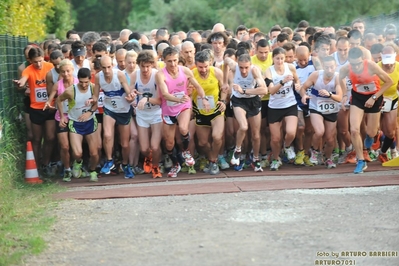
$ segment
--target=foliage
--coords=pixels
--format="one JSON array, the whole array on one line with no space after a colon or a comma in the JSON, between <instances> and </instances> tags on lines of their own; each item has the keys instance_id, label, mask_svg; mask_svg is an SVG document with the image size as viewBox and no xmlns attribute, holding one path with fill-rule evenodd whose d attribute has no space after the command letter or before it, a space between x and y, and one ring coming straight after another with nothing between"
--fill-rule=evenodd
<instances>
[{"instance_id":1,"label":"foliage","mask_svg":"<svg viewBox=\"0 0 399 266\"><path fill-rule=\"evenodd\" d=\"M25 134L26 130L21 123L5 119L0 122L5 130L5 133L0 143L0 247L0 265L14 265L22 263L24 256L41 252L45 247L45 243L41 236L48 230L55 219L47 214L48 207L54 204L51 198L52 194L60 190L55 185L49 184L34 186L23 184L25 155L24 156Z\"/></svg>"},{"instance_id":2,"label":"foliage","mask_svg":"<svg viewBox=\"0 0 399 266\"><path fill-rule=\"evenodd\" d=\"M72 27L72 22L70 18L70 5L66 2L62 0L31 0L27 1L11 0L2 0L0 3L0 34L8 33L8 34L20 36L27 36L30 41L40 41L44 39L47 33L55 33L59 36L63 34Z\"/></svg>"},{"instance_id":3,"label":"foliage","mask_svg":"<svg viewBox=\"0 0 399 266\"><path fill-rule=\"evenodd\" d=\"M129 15L129 27L133 30L146 31L163 26L168 27L171 31L195 29L211 29L215 23L220 22L224 24L226 28L234 30L237 26L242 24L248 27L257 27L266 33L272 25L288 26L295 28L298 22L304 19L316 26L327 26L331 25L335 26L347 24L357 17L374 16L386 12L390 12L385 8L389 5L389 10L399 10L399 4L397 1L393 2L389 0L358 0L348 1L342 0L332 1L306 0L279 0L281 1L267 0L262 1L254 0L221 0L217 1L207 0L190 1L178 0L135 0L133 3L133 8Z\"/></svg>"},{"instance_id":4,"label":"foliage","mask_svg":"<svg viewBox=\"0 0 399 266\"><path fill-rule=\"evenodd\" d=\"M73 29L74 21L71 14L71 7L70 3L63 0L54 0L55 5L47 12L46 23L48 33L52 33L56 35L56 37L62 40L66 38L66 32L71 29Z\"/></svg>"},{"instance_id":5,"label":"foliage","mask_svg":"<svg viewBox=\"0 0 399 266\"><path fill-rule=\"evenodd\" d=\"M132 8L132 0L115 1L113 0L88 0L84 1L78 0L71 0L71 2L74 12L76 15L77 22L75 25L75 29L79 31L106 31L121 30L127 26L127 18L129 13Z\"/></svg>"}]
</instances>

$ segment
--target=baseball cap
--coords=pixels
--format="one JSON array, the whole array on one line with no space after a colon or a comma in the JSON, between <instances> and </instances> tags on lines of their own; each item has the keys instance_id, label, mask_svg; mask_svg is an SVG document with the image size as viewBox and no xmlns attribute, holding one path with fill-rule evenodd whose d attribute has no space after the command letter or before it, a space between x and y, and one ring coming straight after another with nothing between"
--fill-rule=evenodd
<instances>
[{"instance_id":1,"label":"baseball cap","mask_svg":"<svg viewBox=\"0 0 399 266\"><path fill-rule=\"evenodd\" d=\"M76 49L72 49L72 52L73 56L85 56L86 54L86 48L78 48Z\"/></svg>"},{"instance_id":2,"label":"baseball cap","mask_svg":"<svg viewBox=\"0 0 399 266\"><path fill-rule=\"evenodd\" d=\"M394 64L395 62L396 57L396 53L392 53L394 54L381 54L382 62L384 64Z\"/></svg>"}]
</instances>

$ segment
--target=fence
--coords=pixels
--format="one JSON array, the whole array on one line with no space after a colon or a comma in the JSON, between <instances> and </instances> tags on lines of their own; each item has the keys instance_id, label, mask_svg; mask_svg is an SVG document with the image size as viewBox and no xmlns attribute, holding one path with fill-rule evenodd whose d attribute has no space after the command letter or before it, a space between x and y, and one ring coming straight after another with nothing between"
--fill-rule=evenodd
<instances>
[{"instance_id":1,"label":"fence","mask_svg":"<svg viewBox=\"0 0 399 266\"><path fill-rule=\"evenodd\" d=\"M7 120L10 124L17 117L22 105L22 93L17 92L16 88L13 83L13 79L19 79L17 69L20 64L25 61L23 50L29 40L25 37L19 37L7 35L0 35L0 138L4 129L1 121Z\"/></svg>"}]
</instances>

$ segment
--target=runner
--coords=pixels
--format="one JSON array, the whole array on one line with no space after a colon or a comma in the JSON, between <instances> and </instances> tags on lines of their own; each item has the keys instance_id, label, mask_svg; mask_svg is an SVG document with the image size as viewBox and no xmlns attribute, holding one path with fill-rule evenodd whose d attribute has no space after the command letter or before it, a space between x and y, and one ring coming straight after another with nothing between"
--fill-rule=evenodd
<instances>
[{"instance_id":1,"label":"runner","mask_svg":"<svg viewBox=\"0 0 399 266\"><path fill-rule=\"evenodd\" d=\"M131 92L124 73L112 67L112 59L108 56L102 56L101 61L102 71L96 74L94 92L98 94L100 87L103 91L104 95L103 138L103 145L107 161L101 169L101 173L109 174L115 167L112 154L114 143L114 129L116 124L119 132L120 142L122 149L122 167L124 172L125 178L133 178L134 176L130 166L128 165L129 151L131 108L130 104L134 99L135 95Z\"/></svg>"},{"instance_id":2,"label":"runner","mask_svg":"<svg viewBox=\"0 0 399 266\"><path fill-rule=\"evenodd\" d=\"M81 68L86 68L90 69L90 62L88 59L84 59L86 58L86 49L84 43L81 41L76 41L71 45L72 51L72 53L74 58L71 60L74 66L74 77L77 77L78 70ZM92 46L91 44L90 52L92 55Z\"/></svg>"},{"instance_id":3,"label":"runner","mask_svg":"<svg viewBox=\"0 0 399 266\"><path fill-rule=\"evenodd\" d=\"M318 150L319 144L325 142L324 151L325 158L324 162L328 169L335 168L336 166L331 157L333 149L336 143L336 124L339 108L338 104L342 98L342 91L339 82L339 75L335 72L336 66L335 59L331 56L323 57L323 70L313 72L301 87L300 92L303 104L307 105L307 99L309 99L310 120L314 130L312 141L311 163L317 164L320 160L319 159L322 155L322 151ZM311 87L311 94L309 97L306 92Z\"/></svg>"},{"instance_id":4,"label":"runner","mask_svg":"<svg viewBox=\"0 0 399 266\"><path fill-rule=\"evenodd\" d=\"M380 118L380 110L383 103L383 99L382 94L394 84L388 74L383 71L377 64L372 61L367 59L363 59L363 51L358 47L354 47L349 50L348 58L349 64L342 67L339 73L340 84L343 89L343 95L346 95L345 78L349 76L352 86L352 95L350 109L350 127L352 144L355 150L357 158L357 165L354 171L355 175L363 172L367 168L367 164L364 159L362 139L360 133L360 125L365 115L367 120L366 131L371 140L377 135ZM365 149L370 148L373 143L365 142ZM379 77L385 83L380 87ZM342 103L345 104L345 96Z\"/></svg>"},{"instance_id":5,"label":"runner","mask_svg":"<svg viewBox=\"0 0 399 266\"><path fill-rule=\"evenodd\" d=\"M206 155L209 162L209 166L205 168L205 172L209 172L209 174L214 175L219 174L219 164L224 158L223 156L217 157L223 143L224 129L225 125L224 112L226 108L226 93L219 91L223 83L223 72L219 69L211 66L211 57L208 51L201 51L196 54L195 59L195 63L196 67L193 71L194 76L200 86L204 89L206 97L207 97L211 108L209 112L205 112L202 100L198 95L198 93L194 90L192 94L193 104L193 110L195 114L196 128L196 133L198 140L198 146ZM210 138L213 141L210 143Z\"/></svg>"},{"instance_id":6,"label":"runner","mask_svg":"<svg viewBox=\"0 0 399 266\"><path fill-rule=\"evenodd\" d=\"M268 117L271 134L271 144L273 160L270 166L270 170L275 171L279 169L282 164L280 157L282 139L281 134L283 119L285 123L284 149L286 156L289 161L294 161L296 155L293 147L291 146L296 134L298 120L297 116L298 114L296 101L293 90L293 82L296 89L299 89L300 86L298 77L295 68L292 64L285 63L285 50L280 47L274 49L272 55L274 65L267 69L265 76L271 96L270 95Z\"/></svg>"},{"instance_id":7,"label":"runner","mask_svg":"<svg viewBox=\"0 0 399 266\"><path fill-rule=\"evenodd\" d=\"M80 177L82 173L82 166L83 162L82 158L83 154L82 143L84 137L89 147L90 156L89 169L91 182L97 182L98 180L96 169L99 160L97 138L95 132L97 128L97 122L94 114L97 107L97 100L98 96L90 82L91 74L90 70L86 68L83 68L78 71L78 84L74 84L66 89L61 95L57 97L57 105L60 116L60 128L68 127L69 131L69 137L72 153L74 159L73 170L75 177ZM65 116L64 105L64 100L68 100L68 116ZM62 179L67 182L71 181L69 174Z\"/></svg>"},{"instance_id":8,"label":"runner","mask_svg":"<svg viewBox=\"0 0 399 266\"><path fill-rule=\"evenodd\" d=\"M143 51L138 54L137 60L137 64L139 67L131 76L131 87L134 87L138 96L137 99L136 117L137 127L141 153L145 156L144 165L144 173L152 173L152 178L158 178L162 177L159 166L161 151L162 127L162 114L160 106L161 102L159 93L156 86L155 77L157 70L152 67L155 62L152 51Z\"/></svg>"},{"instance_id":9,"label":"runner","mask_svg":"<svg viewBox=\"0 0 399 266\"><path fill-rule=\"evenodd\" d=\"M168 47L163 51L163 56L165 64L165 68L159 71L156 75L156 84L162 93L161 97L162 101L161 105L164 124L163 125L163 137L165 141L166 150L174 165L168 174L168 177L176 177L181 168L173 151L175 144L175 137L176 125L178 122L178 128L182 137L183 149L183 157L187 166L192 166L195 162L192 156L188 150L190 136L188 128L191 115L191 99L188 95L187 89L189 81L196 89L199 96L203 100L203 104L206 111L210 111L210 105L204 91L195 79L191 71L187 68L178 65L179 56L179 52L176 48Z\"/></svg>"},{"instance_id":10,"label":"runner","mask_svg":"<svg viewBox=\"0 0 399 266\"><path fill-rule=\"evenodd\" d=\"M246 135L248 128L248 123L251 130L251 136L253 152L253 163L254 171L258 172L263 171L260 162L259 154L260 146L261 108L261 97L268 93L265 82L262 77L260 70L252 65L250 55L244 53L238 57L237 62L228 57L225 58L223 71L224 79L224 90L228 90L228 74L230 69L234 74L232 95L231 100L231 104L233 108L235 118L239 126L236 136L236 145L234 153L231 159L231 165L240 165L240 159L241 147Z\"/></svg>"},{"instance_id":11,"label":"runner","mask_svg":"<svg viewBox=\"0 0 399 266\"><path fill-rule=\"evenodd\" d=\"M39 169L40 173L46 175L50 172L50 158L54 146L55 136L55 131L54 110L43 110L43 109L48 98L47 96L46 83L46 75L54 66L50 63L44 62L44 53L42 49L37 47L32 47L28 53L28 57L31 64L23 70L20 80L14 80L14 83L20 88L24 88L27 82L30 90L30 106L29 113L32 126L32 146L36 163L40 167ZM44 135L44 142L41 141ZM43 133L43 125L45 130ZM45 145L41 146L43 142Z\"/></svg>"}]
</instances>

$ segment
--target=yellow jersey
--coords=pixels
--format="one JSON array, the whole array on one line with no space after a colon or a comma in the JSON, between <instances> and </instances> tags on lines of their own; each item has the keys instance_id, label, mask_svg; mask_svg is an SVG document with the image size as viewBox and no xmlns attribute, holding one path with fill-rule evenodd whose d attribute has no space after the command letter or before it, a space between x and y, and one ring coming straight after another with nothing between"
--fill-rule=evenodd
<instances>
[{"instance_id":1,"label":"yellow jersey","mask_svg":"<svg viewBox=\"0 0 399 266\"><path fill-rule=\"evenodd\" d=\"M195 89L192 94L192 99L195 105L193 107L194 112L199 113L203 115L208 115L212 114L216 112L218 108L217 103L219 100L220 85L218 80L215 74L215 69L212 65L209 70L209 76L205 79L202 78L197 68L195 68L192 70L194 77L202 88L204 89L205 94L208 98L209 103L211 108L209 112L206 112L203 107L202 99L198 97L198 93Z\"/></svg>"},{"instance_id":2,"label":"yellow jersey","mask_svg":"<svg viewBox=\"0 0 399 266\"><path fill-rule=\"evenodd\" d=\"M270 67L273 63L272 58L272 52L269 52L268 55L267 59L264 61L260 61L255 54L253 57L252 55L251 60L252 64L256 66L261 69L261 71L263 75L266 70L266 69ZM262 97L262 101L269 100L270 96L270 94L266 94L266 95Z\"/></svg>"},{"instance_id":3,"label":"yellow jersey","mask_svg":"<svg viewBox=\"0 0 399 266\"><path fill-rule=\"evenodd\" d=\"M388 74L392 80L394 84L383 93L384 98L388 98L392 100L394 100L398 98L398 93L397 88L399 80L399 63L397 62L395 62L394 72ZM384 83L380 78L380 85L381 87ZM378 62L379 67L383 68L382 67L382 63L380 62Z\"/></svg>"}]
</instances>

